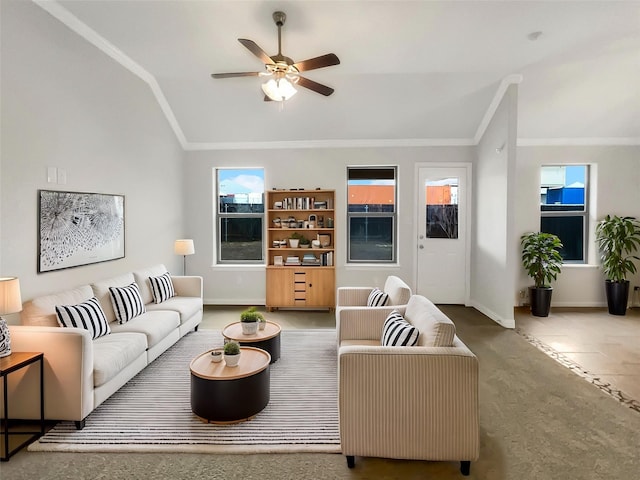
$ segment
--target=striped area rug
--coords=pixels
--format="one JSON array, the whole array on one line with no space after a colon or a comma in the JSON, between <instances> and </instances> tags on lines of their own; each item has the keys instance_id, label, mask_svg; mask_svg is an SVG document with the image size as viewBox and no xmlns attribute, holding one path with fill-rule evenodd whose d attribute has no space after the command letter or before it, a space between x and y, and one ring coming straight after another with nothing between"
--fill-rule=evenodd
<instances>
[{"instance_id":1,"label":"striped area rug","mask_svg":"<svg viewBox=\"0 0 640 480\"><path fill-rule=\"evenodd\" d=\"M248 421L229 425L205 424L192 413L190 405L190 381L189 364L193 358L204 351L223 344L220 331L204 330L190 333L157 359L88 416L84 430L77 431L73 422L60 422L38 441L29 446L30 451L115 452L180 452L245 453L307 452L340 453L337 401L337 359L335 330L284 330L281 334L281 358L271 366L271 387L270 402L264 410Z\"/></svg>"}]
</instances>

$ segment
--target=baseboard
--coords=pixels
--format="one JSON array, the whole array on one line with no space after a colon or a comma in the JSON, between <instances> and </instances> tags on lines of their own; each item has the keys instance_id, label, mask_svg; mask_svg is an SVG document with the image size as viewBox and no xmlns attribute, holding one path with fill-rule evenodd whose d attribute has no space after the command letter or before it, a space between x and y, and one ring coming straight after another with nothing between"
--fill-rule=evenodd
<instances>
[{"instance_id":1,"label":"baseboard","mask_svg":"<svg viewBox=\"0 0 640 480\"><path fill-rule=\"evenodd\" d=\"M565 307L586 308L600 308L607 307L606 302L553 302L552 300L551 308L558 307Z\"/></svg>"},{"instance_id":2,"label":"baseboard","mask_svg":"<svg viewBox=\"0 0 640 480\"><path fill-rule=\"evenodd\" d=\"M515 318L505 319L490 309L479 303L475 301L471 300L470 305L474 308L494 321L505 328L514 329L515 327Z\"/></svg>"},{"instance_id":3,"label":"baseboard","mask_svg":"<svg viewBox=\"0 0 640 480\"><path fill-rule=\"evenodd\" d=\"M223 299L217 298L213 299L209 298L203 298L203 305L233 305L264 306L266 302L265 298L257 299Z\"/></svg>"}]
</instances>

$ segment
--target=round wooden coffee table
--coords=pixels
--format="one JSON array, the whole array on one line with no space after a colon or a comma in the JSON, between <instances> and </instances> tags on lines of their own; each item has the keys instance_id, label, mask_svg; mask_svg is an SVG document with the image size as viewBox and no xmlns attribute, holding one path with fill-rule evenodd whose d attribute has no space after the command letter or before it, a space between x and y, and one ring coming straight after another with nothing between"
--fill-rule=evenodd
<instances>
[{"instance_id":1,"label":"round wooden coffee table","mask_svg":"<svg viewBox=\"0 0 640 480\"><path fill-rule=\"evenodd\" d=\"M233 423L249 419L264 409L270 400L270 357L269 353L261 349L250 347L241 347L241 354L240 361L237 367L227 367L224 360L216 363L212 362L211 350L205 352L193 359L190 365L191 379L191 407L193 412L204 421L212 423Z\"/></svg>"},{"instance_id":2,"label":"round wooden coffee table","mask_svg":"<svg viewBox=\"0 0 640 480\"><path fill-rule=\"evenodd\" d=\"M280 357L280 338L281 328L276 322L267 321L264 330L258 330L256 334L246 335L242 333L242 329L241 322L232 323L226 326L222 332L223 336L227 339L237 341L242 346L249 346L259 348L268 352L271 356L271 363L276 362Z\"/></svg>"}]
</instances>

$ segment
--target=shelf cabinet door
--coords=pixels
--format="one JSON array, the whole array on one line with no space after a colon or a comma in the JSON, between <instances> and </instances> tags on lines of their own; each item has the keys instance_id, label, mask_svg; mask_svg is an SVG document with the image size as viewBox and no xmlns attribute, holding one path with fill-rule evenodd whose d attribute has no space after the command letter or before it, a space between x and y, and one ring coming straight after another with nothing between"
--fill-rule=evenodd
<instances>
[{"instance_id":1,"label":"shelf cabinet door","mask_svg":"<svg viewBox=\"0 0 640 480\"><path fill-rule=\"evenodd\" d=\"M335 308L335 273L333 269L324 269L313 267L306 269L306 301L305 306L311 307L313 306Z\"/></svg>"},{"instance_id":2,"label":"shelf cabinet door","mask_svg":"<svg viewBox=\"0 0 640 480\"><path fill-rule=\"evenodd\" d=\"M289 268L279 268L268 268L266 278L267 282L266 287L266 304L267 308L283 306L295 306L294 285L294 270Z\"/></svg>"}]
</instances>

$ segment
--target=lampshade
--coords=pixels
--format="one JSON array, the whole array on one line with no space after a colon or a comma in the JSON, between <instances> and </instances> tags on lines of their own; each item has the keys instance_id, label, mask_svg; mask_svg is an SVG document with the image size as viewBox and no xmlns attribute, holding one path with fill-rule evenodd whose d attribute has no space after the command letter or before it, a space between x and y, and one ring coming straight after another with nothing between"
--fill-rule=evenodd
<instances>
[{"instance_id":1,"label":"lampshade","mask_svg":"<svg viewBox=\"0 0 640 480\"><path fill-rule=\"evenodd\" d=\"M178 255L190 255L195 253L194 244L193 239L179 239L175 241L174 248L174 253Z\"/></svg>"},{"instance_id":2,"label":"lampshade","mask_svg":"<svg viewBox=\"0 0 640 480\"><path fill-rule=\"evenodd\" d=\"M276 78L271 78L262 84L262 90L271 100L278 101L288 100L298 92L294 87L292 82L285 76L276 76Z\"/></svg>"},{"instance_id":3,"label":"lampshade","mask_svg":"<svg viewBox=\"0 0 640 480\"><path fill-rule=\"evenodd\" d=\"M15 277L0 277L0 315L20 312L22 309L22 304L20 290L19 279Z\"/></svg>"}]
</instances>

